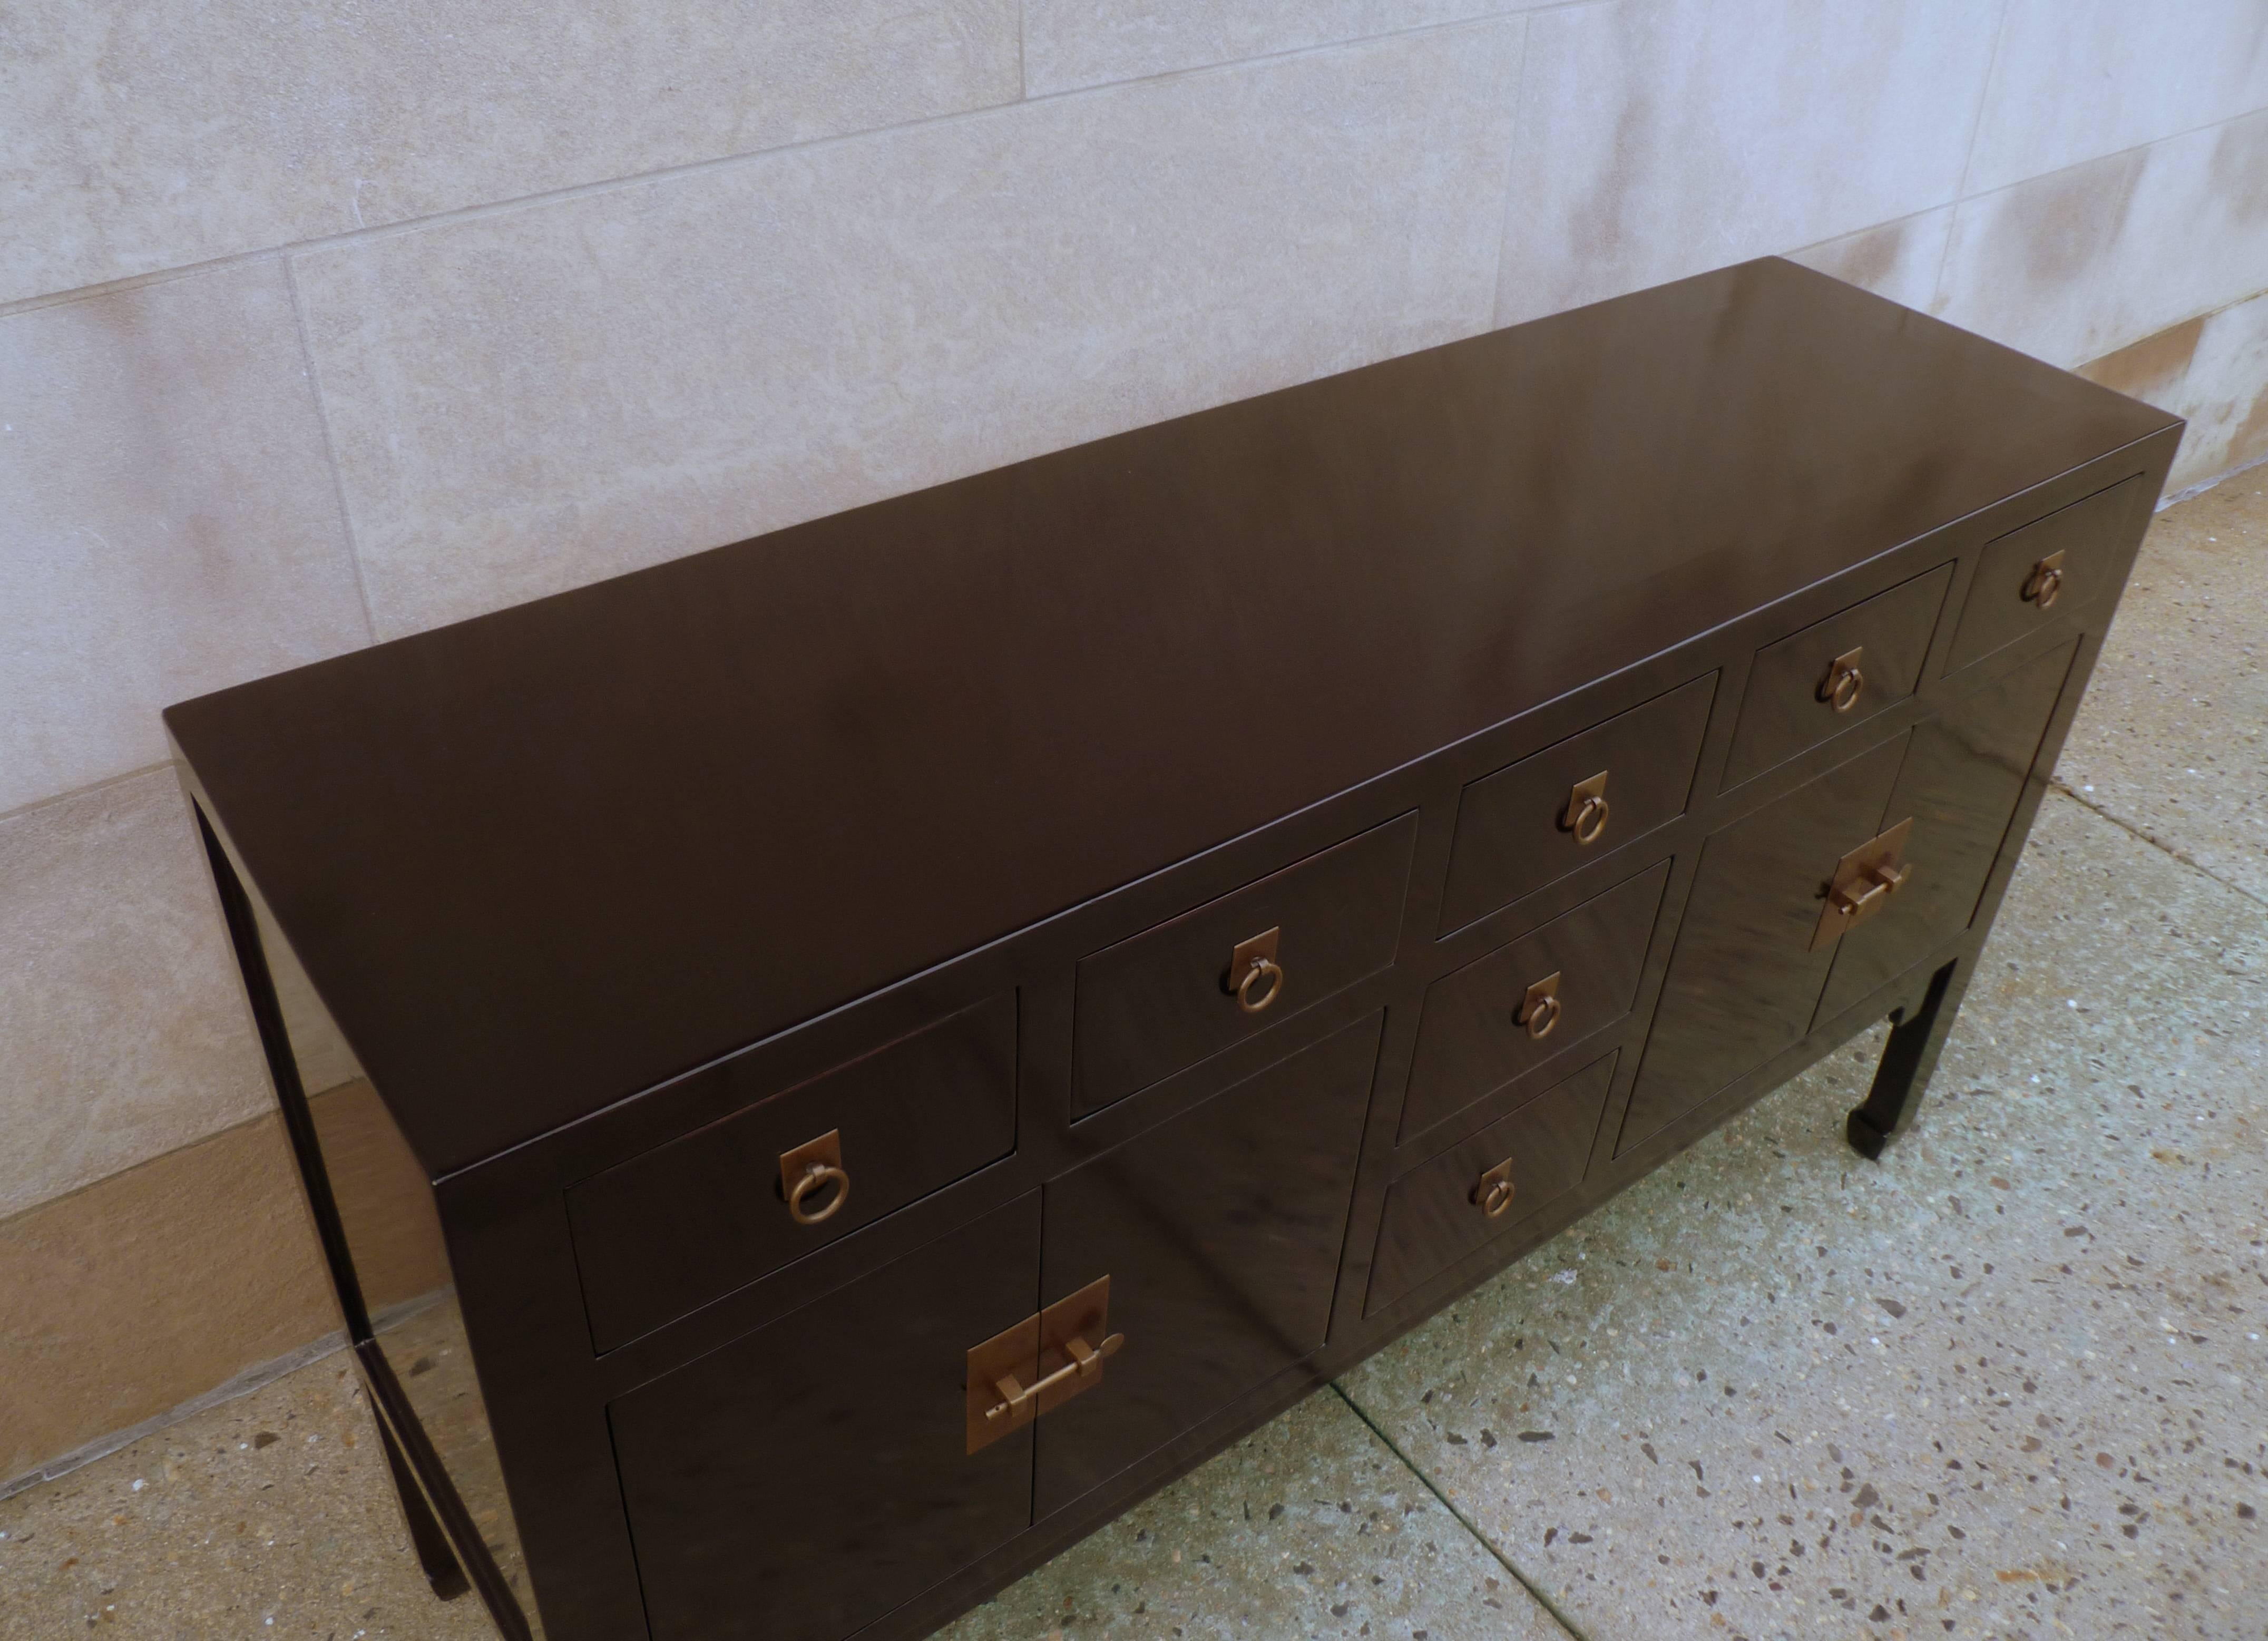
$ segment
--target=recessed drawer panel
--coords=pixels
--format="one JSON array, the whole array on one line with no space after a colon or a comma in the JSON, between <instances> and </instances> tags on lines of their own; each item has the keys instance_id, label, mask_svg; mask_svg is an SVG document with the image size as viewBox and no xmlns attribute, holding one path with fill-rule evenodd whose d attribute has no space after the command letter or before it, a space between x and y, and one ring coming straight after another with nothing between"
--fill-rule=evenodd
<instances>
[{"instance_id":1,"label":"recessed drawer panel","mask_svg":"<svg viewBox=\"0 0 2268 1641\"><path fill-rule=\"evenodd\" d=\"M1911 696L1916 689L1954 569L1948 563L1854 606L1758 651L1751 672L1725 781L1729 786L1791 758Z\"/></svg>"},{"instance_id":2,"label":"recessed drawer panel","mask_svg":"<svg viewBox=\"0 0 2268 1641\"><path fill-rule=\"evenodd\" d=\"M1686 808L1716 681L1714 673L1468 784L1462 794L1440 927L1444 934L1463 927L1677 817Z\"/></svg>"},{"instance_id":3,"label":"recessed drawer panel","mask_svg":"<svg viewBox=\"0 0 2268 1641\"><path fill-rule=\"evenodd\" d=\"M635 1632L653 1641L716 1641L718 1637L762 1637L763 1641L842 1641L1029 1527L1035 1430L1029 1424L973 1453L967 1449L968 1350L1030 1316L1038 1284L1042 1204L1034 1192L747 1336L624 1394L606 1409L648 1623Z\"/></svg>"},{"instance_id":4,"label":"recessed drawer panel","mask_svg":"<svg viewBox=\"0 0 2268 1641\"><path fill-rule=\"evenodd\" d=\"M1611 1053L1512 1114L1420 1165L1393 1184L1388 1193L1366 1301L1366 1314L1383 1309L1481 1246L1509 1233L1581 1181L1619 1056Z\"/></svg>"},{"instance_id":5,"label":"recessed drawer panel","mask_svg":"<svg viewBox=\"0 0 2268 1641\"><path fill-rule=\"evenodd\" d=\"M1969 592L1948 665L1949 670L1963 666L2090 603L2112 581L2117 553L2129 527L2129 510L2139 496L2142 479L2138 475L2072 504L1986 544Z\"/></svg>"},{"instance_id":6,"label":"recessed drawer panel","mask_svg":"<svg viewBox=\"0 0 2268 1641\"><path fill-rule=\"evenodd\" d=\"M1632 1006L1649 938L1670 869L1665 860L1639 876L1594 898L1528 935L1435 981L1425 994L1402 1130L1403 1137L1413 1136L1542 1065L1554 1056L1625 1016Z\"/></svg>"},{"instance_id":7,"label":"recessed drawer panel","mask_svg":"<svg viewBox=\"0 0 2268 1641\"><path fill-rule=\"evenodd\" d=\"M1081 960L1077 968L1075 1027L1076 1115L1098 1109L1282 1021L1392 964L1395 959L1417 829L1416 814L1400 817Z\"/></svg>"},{"instance_id":8,"label":"recessed drawer panel","mask_svg":"<svg viewBox=\"0 0 2268 1641\"><path fill-rule=\"evenodd\" d=\"M566 1205L595 1349L612 1349L882 1217L1012 1152L1015 1144L1015 997L1005 993L569 1188ZM736 1067L729 1061L703 1075L731 1078Z\"/></svg>"}]
</instances>

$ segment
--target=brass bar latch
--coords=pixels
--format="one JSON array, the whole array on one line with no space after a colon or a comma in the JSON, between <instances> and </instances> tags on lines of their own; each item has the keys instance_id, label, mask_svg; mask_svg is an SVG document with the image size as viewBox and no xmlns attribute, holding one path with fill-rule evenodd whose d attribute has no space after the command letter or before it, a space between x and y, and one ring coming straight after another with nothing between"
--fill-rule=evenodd
<instances>
[{"instance_id":1,"label":"brass bar latch","mask_svg":"<svg viewBox=\"0 0 2268 1641\"><path fill-rule=\"evenodd\" d=\"M1124 1346L1124 1336L1108 1331L1109 1279L1108 1275L968 1351L966 1386L966 1451L972 1454L1102 1382L1104 1363Z\"/></svg>"},{"instance_id":2,"label":"brass bar latch","mask_svg":"<svg viewBox=\"0 0 2268 1641\"><path fill-rule=\"evenodd\" d=\"M1880 912L1911 878L1912 869L1902 857L1914 822L1910 817L1844 856L1825 890L1819 919L1808 948L1815 952L1831 945L1854 926Z\"/></svg>"},{"instance_id":3,"label":"brass bar latch","mask_svg":"<svg viewBox=\"0 0 2268 1641\"><path fill-rule=\"evenodd\" d=\"M1012 1417L1027 1402L1073 1380L1099 1373L1103 1361L1123 1346L1123 1335L1111 1334L1092 1347L1077 1335L1064 1340L1062 1349L1070 1359L1028 1387L1021 1386L1012 1371L994 1380L994 1387L1002 1400L984 1411L988 1423Z\"/></svg>"},{"instance_id":4,"label":"brass bar latch","mask_svg":"<svg viewBox=\"0 0 2268 1641\"><path fill-rule=\"evenodd\" d=\"M1587 847L1597 842L1605 829L1610 815L1610 806L1604 791L1611 771L1603 770L1572 785L1560 822L1563 828L1572 833L1578 844Z\"/></svg>"},{"instance_id":5,"label":"brass bar latch","mask_svg":"<svg viewBox=\"0 0 2268 1641\"><path fill-rule=\"evenodd\" d=\"M1234 946L1223 988L1234 997L1240 1008L1248 1015L1265 1012L1281 996L1285 973L1278 960L1281 927L1271 928ZM1264 989L1255 990L1264 982Z\"/></svg>"},{"instance_id":6,"label":"brass bar latch","mask_svg":"<svg viewBox=\"0 0 2268 1641\"><path fill-rule=\"evenodd\" d=\"M2051 607L2057 600L2064 581L2064 550L2058 550L2044 556L2037 562L2023 586L2021 596L2043 610Z\"/></svg>"}]
</instances>

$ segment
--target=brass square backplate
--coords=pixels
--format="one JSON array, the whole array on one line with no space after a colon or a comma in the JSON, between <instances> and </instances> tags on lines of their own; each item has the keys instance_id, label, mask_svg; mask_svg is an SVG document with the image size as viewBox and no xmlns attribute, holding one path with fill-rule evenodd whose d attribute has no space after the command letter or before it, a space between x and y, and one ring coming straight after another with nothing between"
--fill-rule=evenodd
<instances>
[{"instance_id":1,"label":"brass square backplate","mask_svg":"<svg viewBox=\"0 0 2268 1641\"><path fill-rule=\"evenodd\" d=\"M1879 913L1910 878L1911 868L1903 865L1904 851L1914 823L1911 816L1846 854L1838 864L1824 894L1821 913L1808 949L1816 951L1828 947L1855 926Z\"/></svg>"}]
</instances>

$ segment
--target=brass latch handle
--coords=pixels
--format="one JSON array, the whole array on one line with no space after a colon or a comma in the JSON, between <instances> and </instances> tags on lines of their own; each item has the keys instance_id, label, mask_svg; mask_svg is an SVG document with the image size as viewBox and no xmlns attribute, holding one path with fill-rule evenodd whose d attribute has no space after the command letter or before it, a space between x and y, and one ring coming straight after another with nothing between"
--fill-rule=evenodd
<instances>
[{"instance_id":1,"label":"brass latch handle","mask_svg":"<svg viewBox=\"0 0 2268 1641\"><path fill-rule=\"evenodd\" d=\"M850 1188L850 1177L842 1162L840 1130L834 1130L780 1155L781 1190L790 1215L799 1225L815 1225L834 1218L846 1204ZM831 1184L833 1191L814 1208L806 1206L814 1193Z\"/></svg>"},{"instance_id":2,"label":"brass latch handle","mask_svg":"<svg viewBox=\"0 0 2268 1641\"><path fill-rule=\"evenodd\" d=\"M1831 899L1837 913L1845 918L1856 917L1872 909L1876 903L1896 893L1911 877L1912 868L1884 863L1870 866L1856 882L1835 886ZM1857 889L1858 882L1867 885L1863 889Z\"/></svg>"},{"instance_id":3,"label":"brass latch handle","mask_svg":"<svg viewBox=\"0 0 2268 1641\"><path fill-rule=\"evenodd\" d=\"M1610 807L1605 791L1610 771L1603 770L1572 786L1561 820L1562 827L1573 834L1577 844L1587 847L1596 843L1606 829L1610 815Z\"/></svg>"},{"instance_id":4,"label":"brass latch handle","mask_svg":"<svg viewBox=\"0 0 2268 1641\"><path fill-rule=\"evenodd\" d=\"M1910 880L1913 868L1904 862L1904 850L1915 822L1911 816L1845 855L1821 892L1821 906L1809 943L1809 950L1818 951L1830 946L1866 920L1878 914Z\"/></svg>"},{"instance_id":5,"label":"brass latch handle","mask_svg":"<svg viewBox=\"0 0 2268 1641\"><path fill-rule=\"evenodd\" d=\"M1550 1034L1560 1019L1563 1009L1557 992L1562 978L1561 971L1556 971L1528 987L1521 1005L1514 1014L1515 1022L1523 1027L1532 1040L1540 1041Z\"/></svg>"},{"instance_id":6,"label":"brass latch handle","mask_svg":"<svg viewBox=\"0 0 2268 1641\"><path fill-rule=\"evenodd\" d=\"M1003 1400L984 1411L988 1422L1008 1418L1033 1399L1074 1379L1087 1378L1099 1372L1103 1361L1118 1351L1124 1343L1123 1334L1111 1334L1093 1347L1076 1334L1063 1340L1062 1348L1070 1360L1028 1387L1021 1386L1012 1372L994 1380L994 1390Z\"/></svg>"},{"instance_id":7,"label":"brass latch handle","mask_svg":"<svg viewBox=\"0 0 2268 1641\"><path fill-rule=\"evenodd\" d=\"M1864 647L1859 646L1834 658L1816 692L1816 699L1830 705L1837 714L1848 713L1856 706L1863 692L1865 681L1862 667Z\"/></svg>"},{"instance_id":8,"label":"brass latch handle","mask_svg":"<svg viewBox=\"0 0 2268 1641\"><path fill-rule=\"evenodd\" d=\"M2050 607L2058 596L2064 581L2064 552L2059 550L2043 557L2036 563L2021 591L2021 597L2042 609Z\"/></svg>"},{"instance_id":9,"label":"brass latch handle","mask_svg":"<svg viewBox=\"0 0 2268 1641\"><path fill-rule=\"evenodd\" d=\"M1278 926L1238 944L1233 949L1223 987L1234 997L1241 1010L1248 1015L1265 1012L1281 996L1285 973L1277 959L1281 931Z\"/></svg>"}]
</instances>

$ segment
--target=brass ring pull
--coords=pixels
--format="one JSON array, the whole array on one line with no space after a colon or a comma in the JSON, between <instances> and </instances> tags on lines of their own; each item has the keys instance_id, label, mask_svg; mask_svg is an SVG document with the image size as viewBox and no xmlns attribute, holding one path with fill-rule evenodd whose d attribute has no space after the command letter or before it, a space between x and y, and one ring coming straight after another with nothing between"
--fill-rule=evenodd
<instances>
[{"instance_id":1,"label":"brass ring pull","mask_svg":"<svg viewBox=\"0 0 2268 1641\"><path fill-rule=\"evenodd\" d=\"M1835 658L1817 692L1817 699L1830 705L1837 714L1845 714L1853 710L1861 697L1865 681L1862 669L1863 650L1862 646Z\"/></svg>"},{"instance_id":2,"label":"brass ring pull","mask_svg":"<svg viewBox=\"0 0 2268 1641\"><path fill-rule=\"evenodd\" d=\"M1272 958L1258 957L1252 960L1238 984L1234 994L1240 1008L1248 1014L1256 1014L1265 1011L1279 997L1285 972ZM1267 990L1256 997L1253 990L1255 982L1264 975L1270 980Z\"/></svg>"},{"instance_id":3,"label":"brass ring pull","mask_svg":"<svg viewBox=\"0 0 2268 1641\"><path fill-rule=\"evenodd\" d=\"M1539 998L1527 1012L1523 1024L1528 1034L1532 1039L1539 1041L1548 1036L1558 1022L1562 1012L1562 1005L1556 994Z\"/></svg>"},{"instance_id":4,"label":"brass ring pull","mask_svg":"<svg viewBox=\"0 0 2268 1641\"><path fill-rule=\"evenodd\" d=\"M2063 581L2063 573L2060 568L2043 564L2036 568L2025 588L2023 596L2042 609L2051 607L2058 596Z\"/></svg>"},{"instance_id":5,"label":"brass ring pull","mask_svg":"<svg viewBox=\"0 0 2268 1641\"><path fill-rule=\"evenodd\" d=\"M797 1223L808 1225L821 1224L836 1214L847 1201L850 1190L850 1176L839 1165L816 1160L806 1163L804 1173L797 1179L786 1196L787 1209ZM815 1211L806 1211L803 1206L806 1198L819 1187L830 1182L837 1188L833 1196Z\"/></svg>"},{"instance_id":6,"label":"brass ring pull","mask_svg":"<svg viewBox=\"0 0 2268 1641\"><path fill-rule=\"evenodd\" d=\"M1483 1174L1469 1198L1491 1219L1499 1218L1510 1209L1516 1196L1516 1187L1512 1178L1513 1163L1509 1159L1493 1166Z\"/></svg>"},{"instance_id":7,"label":"brass ring pull","mask_svg":"<svg viewBox=\"0 0 2268 1641\"><path fill-rule=\"evenodd\" d=\"M1595 843L1606 828L1610 815L1610 805L1603 793L1586 796L1578 808L1572 828L1578 844L1587 846Z\"/></svg>"}]
</instances>

